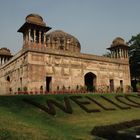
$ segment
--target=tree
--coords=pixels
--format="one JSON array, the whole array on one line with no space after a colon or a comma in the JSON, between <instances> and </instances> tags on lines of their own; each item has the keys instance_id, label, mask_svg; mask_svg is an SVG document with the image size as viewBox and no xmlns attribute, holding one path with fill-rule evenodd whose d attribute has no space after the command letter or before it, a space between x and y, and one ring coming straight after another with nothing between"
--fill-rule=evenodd
<instances>
[{"instance_id":1,"label":"tree","mask_svg":"<svg viewBox=\"0 0 140 140\"><path fill-rule=\"evenodd\" d=\"M128 44L130 45L130 50L131 50L135 49L140 48L140 32L138 35L134 36L131 36L133 37L129 40Z\"/></svg>"},{"instance_id":2,"label":"tree","mask_svg":"<svg viewBox=\"0 0 140 140\"><path fill-rule=\"evenodd\" d=\"M111 53L107 51L106 53L101 56L107 57L111 57Z\"/></svg>"},{"instance_id":3,"label":"tree","mask_svg":"<svg viewBox=\"0 0 140 140\"><path fill-rule=\"evenodd\" d=\"M130 70L132 82L132 84L134 91L136 91L136 87L137 81L140 81L140 33L135 36L131 36L133 37L129 40L128 44L129 46L129 52L128 50L129 56Z\"/></svg>"}]
</instances>

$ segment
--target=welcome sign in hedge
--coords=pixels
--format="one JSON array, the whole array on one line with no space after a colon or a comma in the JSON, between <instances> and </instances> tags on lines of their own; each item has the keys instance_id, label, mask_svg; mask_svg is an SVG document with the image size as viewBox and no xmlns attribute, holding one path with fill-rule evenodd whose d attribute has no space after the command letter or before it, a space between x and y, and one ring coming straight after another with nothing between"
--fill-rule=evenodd
<instances>
[{"instance_id":1,"label":"welcome sign in hedge","mask_svg":"<svg viewBox=\"0 0 140 140\"><path fill-rule=\"evenodd\" d=\"M72 102L74 102L83 110L88 113L92 113L101 112L101 110L102 109L108 111L114 110L118 109L117 108L122 110L131 109L132 107L136 108L140 108L140 96L136 95L115 95L113 100L108 97L101 95L99 95L99 98L101 98L105 101L111 104L111 108L110 106L107 106L98 101L97 99L95 100L93 95L92 97L87 95L86 96L74 95L69 96L65 95L62 102L58 101L55 99L46 99L46 104L42 104L38 102L33 100L34 99L23 99L24 101L25 102L34 106L38 109L42 109L41 110L46 112L51 115L56 115L57 112L56 111L55 107L59 108L60 109L65 113L72 114L74 111L72 104ZM88 104L89 106L91 104L99 106L101 109L95 109L88 108Z\"/></svg>"}]
</instances>

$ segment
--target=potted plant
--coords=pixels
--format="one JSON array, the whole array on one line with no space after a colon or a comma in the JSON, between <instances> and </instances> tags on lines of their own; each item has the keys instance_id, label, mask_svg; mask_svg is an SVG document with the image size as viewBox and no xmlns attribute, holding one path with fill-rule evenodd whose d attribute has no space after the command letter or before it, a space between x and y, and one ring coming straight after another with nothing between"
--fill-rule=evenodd
<instances>
[{"instance_id":1,"label":"potted plant","mask_svg":"<svg viewBox=\"0 0 140 140\"><path fill-rule=\"evenodd\" d=\"M57 86L57 91L59 91L59 86Z\"/></svg>"},{"instance_id":2,"label":"potted plant","mask_svg":"<svg viewBox=\"0 0 140 140\"><path fill-rule=\"evenodd\" d=\"M43 86L41 84L40 89L40 94L43 94Z\"/></svg>"},{"instance_id":3,"label":"potted plant","mask_svg":"<svg viewBox=\"0 0 140 140\"><path fill-rule=\"evenodd\" d=\"M126 85L126 91L127 93L131 93L133 90L133 89L130 85Z\"/></svg>"},{"instance_id":4,"label":"potted plant","mask_svg":"<svg viewBox=\"0 0 140 140\"><path fill-rule=\"evenodd\" d=\"M63 84L62 89L62 93L65 93L66 88Z\"/></svg>"},{"instance_id":5,"label":"potted plant","mask_svg":"<svg viewBox=\"0 0 140 140\"><path fill-rule=\"evenodd\" d=\"M21 90L18 86L18 94L22 93L21 92Z\"/></svg>"},{"instance_id":6,"label":"potted plant","mask_svg":"<svg viewBox=\"0 0 140 140\"><path fill-rule=\"evenodd\" d=\"M12 88L9 88L10 94L12 93Z\"/></svg>"},{"instance_id":7,"label":"potted plant","mask_svg":"<svg viewBox=\"0 0 140 140\"><path fill-rule=\"evenodd\" d=\"M139 81L136 85L137 91L138 92L140 92L140 83Z\"/></svg>"},{"instance_id":8,"label":"potted plant","mask_svg":"<svg viewBox=\"0 0 140 140\"><path fill-rule=\"evenodd\" d=\"M26 86L22 89L24 90L24 94L28 94L28 91L26 90L28 90Z\"/></svg>"}]
</instances>

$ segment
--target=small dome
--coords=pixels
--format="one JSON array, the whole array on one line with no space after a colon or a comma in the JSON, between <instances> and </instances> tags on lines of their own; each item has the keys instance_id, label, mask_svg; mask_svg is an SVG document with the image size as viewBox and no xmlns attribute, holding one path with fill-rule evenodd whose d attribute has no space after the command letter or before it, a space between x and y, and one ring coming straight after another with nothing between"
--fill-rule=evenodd
<instances>
[{"instance_id":1,"label":"small dome","mask_svg":"<svg viewBox=\"0 0 140 140\"><path fill-rule=\"evenodd\" d=\"M5 48L1 48L0 51L0 55L6 55L11 56L11 53L9 49Z\"/></svg>"},{"instance_id":2,"label":"small dome","mask_svg":"<svg viewBox=\"0 0 140 140\"><path fill-rule=\"evenodd\" d=\"M43 20L43 19L40 15L36 14L31 14L26 17L26 22L31 23L37 24L45 26L46 25Z\"/></svg>"},{"instance_id":3,"label":"small dome","mask_svg":"<svg viewBox=\"0 0 140 140\"><path fill-rule=\"evenodd\" d=\"M123 38L119 37L115 38L112 42L112 43L111 47L113 47L121 45L126 45L126 44Z\"/></svg>"},{"instance_id":4,"label":"small dome","mask_svg":"<svg viewBox=\"0 0 140 140\"><path fill-rule=\"evenodd\" d=\"M57 47L54 48L58 49L65 50L73 52L80 52L81 48L80 44L78 40L78 39L71 35L61 30L56 30L52 32L51 32L48 34L47 34L46 38L47 36L47 45L50 46L50 45L55 43Z\"/></svg>"}]
</instances>

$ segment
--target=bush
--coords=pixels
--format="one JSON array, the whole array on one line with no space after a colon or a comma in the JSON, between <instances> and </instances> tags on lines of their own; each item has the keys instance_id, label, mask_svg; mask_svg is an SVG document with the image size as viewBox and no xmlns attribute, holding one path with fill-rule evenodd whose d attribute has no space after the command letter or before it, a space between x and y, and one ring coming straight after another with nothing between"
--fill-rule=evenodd
<instances>
[{"instance_id":1,"label":"bush","mask_svg":"<svg viewBox=\"0 0 140 140\"><path fill-rule=\"evenodd\" d=\"M130 85L126 85L126 92L132 92L133 90L133 89Z\"/></svg>"},{"instance_id":2,"label":"bush","mask_svg":"<svg viewBox=\"0 0 140 140\"><path fill-rule=\"evenodd\" d=\"M22 91L21 90L18 86L18 91Z\"/></svg>"},{"instance_id":3,"label":"bush","mask_svg":"<svg viewBox=\"0 0 140 140\"><path fill-rule=\"evenodd\" d=\"M40 93L43 94L43 86L41 84L40 89Z\"/></svg>"},{"instance_id":4,"label":"bush","mask_svg":"<svg viewBox=\"0 0 140 140\"><path fill-rule=\"evenodd\" d=\"M117 86L116 93L120 93L123 92L123 88L119 86L118 88Z\"/></svg>"},{"instance_id":5,"label":"bush","mask_svg":"<svg viewBox=\"0 0 140 140\"><path fill-rule=\"evenodd\" d=\"M77 85L76 88L76 90L79 90L79 85Z\"/></svg>"},{"instance_id":6,"label":"bush","mask_svg":"<svg viewBox=\"0 0 140 140\"><path fill-rule=\"evenodd\" d=\"M57 90L58 92L60 88L58 87L60 86L57 86Z\"/></svg>"},{"instance_id":7,"label":"bush","mask_svg":"<svg viewBox=\"0 0 140 140\"><path fill-rule=\"evenodd\" d=\"M40 89L42 92L43 90L43 86L41 84Z\"/></svg>"},{"instance_id":8,"label":"bush","mask_svg":"<svg viewBox=\"0 0 140 140\"><path fill-rule=\"evenodd\" d=\"M0 140L10 140L11 138L11 134L8 130L4 129L0 129Z\"/></svg>"},{"instance_id":9,"label":"bush","mask_svg":"<svg viewBox=\"0 0 140 140\"><path fill-rule=\"evenodd\" d=\"M26 86L23 88L24 94L27 94L27 90L28 90Z\"/></svg>"},{"instance_id":10,"label":"bush","mask_svg":"<svg viewBox=\"0 0 140 140\"><path fill-rule=\"evenodd\" d=\"M139 81L136 85L137 90L139 93L140 89L140 83Z\"/></svg>"},{"instance_id":11,"label":"bush","mask_svg":"<svg viewBox=\"0 0 140 140\"><path fill-rule=\"evenodd\" d=\"M26 86L22 89L26 92L27 92L27 88Z\"/></svg>"},{"instance_id":12,"label":"bush","mask_svg":"<svg viewBox=\"0 0 140 140\"><path fill-rule=\"evenodd\" d=\"M88 86L87 89L87 91L95 92L96 91L95 86Z\"/></svg>"},{"instance_id":13,"label":"bush","mask_svg":"<svg viewBox=\"0 0 140 140\"><path fill-rule=\"evenodd\" d=\"M135 139L135 137L130 135L131 134L125 134L127 133L123 134L118 132L120 130L127 129L135 126L139 126L140 122L140 120L131 120L133 121L119 123L117 124L102 126L98 126L94 127L92 131L91 130L92 135L95 135L100 137L105 138L109 140L131 140Z\"/></svg>"},{"instance_id":14,"label":"bush","mask_svg":"<svg viewBox=\"0 0 140 140\"><path fill-rule=\"evenodd\" d=\"M62 90L64 91L66 89L64 85L63 84Z\"/></svg>"}]
</instances>

